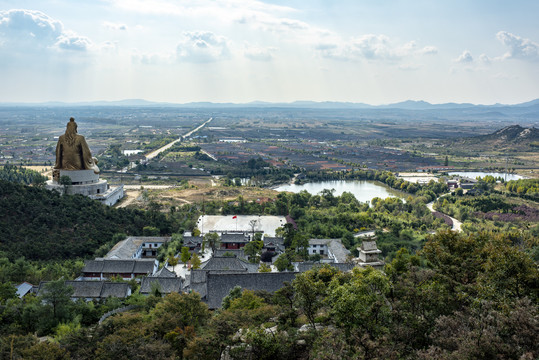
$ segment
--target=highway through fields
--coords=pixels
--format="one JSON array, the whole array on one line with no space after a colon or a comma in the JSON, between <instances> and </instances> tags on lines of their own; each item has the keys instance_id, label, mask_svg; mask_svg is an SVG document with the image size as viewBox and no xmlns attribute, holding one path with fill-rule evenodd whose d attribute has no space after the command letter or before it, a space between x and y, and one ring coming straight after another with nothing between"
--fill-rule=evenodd
<instances>
[{"instance_id":1,"label":"highway through fields","mask_svg":"<svg viewBox=\"0 0 539 360\"><path fill-rule=\"evenodd\" d=\"M145 156L147 161L152 159L164 151L168 149L178 142L182 140L187 138L198 131L209 123L213 120L213 118L209 118L209 119L196 128L181 136L177 139L156 150L153 151L146 155Z\"/></svg>"}]
</instances>

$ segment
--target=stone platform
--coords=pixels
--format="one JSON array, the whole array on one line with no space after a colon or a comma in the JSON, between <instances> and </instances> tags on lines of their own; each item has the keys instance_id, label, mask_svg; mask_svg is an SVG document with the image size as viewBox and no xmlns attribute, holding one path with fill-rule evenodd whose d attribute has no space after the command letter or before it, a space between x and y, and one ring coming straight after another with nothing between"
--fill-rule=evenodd
<instances>
[{"instance_id":1,"label":"stone platform","mask_svg":"<svg viewBox=\"0 0 539 360\"><path fill-rule=\"evenodd\" d=\"M71 195L78 194L84 195L110 206L113 205L124 196L123 185L116 187L110 187L105 179L99 179L99 174L95 174L93 170L58 170L58 171L53 180L48 180L45 187L49 190L55 190L62 194L66 193ZM68 184L62 184L60 179L65 176L68 176L72 181Z\"/></svg>"}]
</instances>

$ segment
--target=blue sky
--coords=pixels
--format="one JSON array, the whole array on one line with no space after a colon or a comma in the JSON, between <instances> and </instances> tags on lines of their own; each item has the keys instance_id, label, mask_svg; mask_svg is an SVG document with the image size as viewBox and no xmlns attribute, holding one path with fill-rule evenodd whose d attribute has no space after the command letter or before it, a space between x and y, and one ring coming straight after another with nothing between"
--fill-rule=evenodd
<instances>
[{"instance_id":1,"label":"blue sky","mask_svg":"<svg viewBox=\"0 0 539 360\"><path fill-rule=\"evenodd\" d=\"M383 104L412 99L432 102L517 103L539 98L539 1L359 1L264 1L98 0L79 1L69 0L0 1L0 102L18 102L118 100L132 98L181 103L196 101L231 102L267 101L288 102L299 100L363 102L373 104Z\"/></svg>"}]
</instances>

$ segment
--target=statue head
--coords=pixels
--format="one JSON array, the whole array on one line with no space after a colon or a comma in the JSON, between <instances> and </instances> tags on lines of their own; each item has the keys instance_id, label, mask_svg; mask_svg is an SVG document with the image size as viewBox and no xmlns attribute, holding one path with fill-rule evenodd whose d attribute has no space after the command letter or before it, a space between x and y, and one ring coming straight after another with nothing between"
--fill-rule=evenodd
<instances>
[{"instance_id":1,"label":"statue head","mask_svg":"<svg viewBox=\"0 0 539 360\"><path fill-rule=\"evenodd\" d=\"M77 133L77 123L76 123L74 118L72 116L67 124L65 133L65 137L68 144L73 145L75 141Z\"/></svg>"}]
</instances>

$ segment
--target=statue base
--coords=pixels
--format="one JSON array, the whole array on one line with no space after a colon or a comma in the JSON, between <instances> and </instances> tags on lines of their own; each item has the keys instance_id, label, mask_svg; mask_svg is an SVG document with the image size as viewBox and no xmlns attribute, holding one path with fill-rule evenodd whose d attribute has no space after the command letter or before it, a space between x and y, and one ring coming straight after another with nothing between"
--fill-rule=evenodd
<instances>
[{"instance_id":1,"label":"statue base","mask_svg":"<svg viewBox=\"0 0 539 360\"><path fill-rule=\"evenodd\" d=\"M55 190L62 194L68 194L72 195L77 194L83 195L99 201L109 206L113 205L124 196L123 185L116 187L110 187L106 180L99 179L99 174L95 174L93 170L54 170L53 179L46 182L46 188L49 190Z\"/></svg>"}]
</instances>

